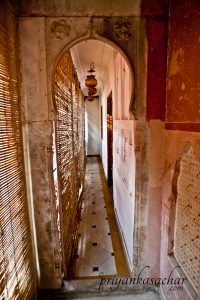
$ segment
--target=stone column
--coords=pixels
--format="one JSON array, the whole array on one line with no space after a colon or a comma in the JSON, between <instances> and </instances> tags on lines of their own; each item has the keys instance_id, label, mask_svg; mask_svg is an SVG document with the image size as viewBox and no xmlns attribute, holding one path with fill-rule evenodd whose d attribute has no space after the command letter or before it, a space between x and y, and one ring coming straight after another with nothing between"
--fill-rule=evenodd
<instances>
[{"instance_id":1,"label":"stone column","mask_svg":"<svg viewBox=\"0 0 200 300\"><path fill-rule=\"evenodd\" d=\"M25 141L29 146L30 160L30 171L28 176L32 185L33 205L33 213L34 217L31 219L36 229L35 254L36 252L38 285L39 288L59 288L61 285L61 258L59 248L59 243L58 230L55 215L56 205L55 201L53 175L52 154L53 138L52 140L53 123L49 118L49 109L47 91L47 81L50 80L47 76L46 55L45 28L45 21L43 17L23 17L19 19L19 41L20 61L21 83L22 115L22 119L23 127L26 128Z\"/></svg>"},{"instance_id":2,"label":"stone column","mask_svg":"<svg viewBox=\"0 0 200 300\"><path fill-rule=\"evenodd\" d=\"M135 150L136 166L135 195L135 212L134 225L133 248L133 275L137 275L146 265L147 258L146 256L147 240L146 242L147 232L147 216L148 194L148 140L148 132L147 123L142 121L135 121L134 127L135 143ZM147 270L143 272L144 275Z\"/></svg>"}]
</instances>

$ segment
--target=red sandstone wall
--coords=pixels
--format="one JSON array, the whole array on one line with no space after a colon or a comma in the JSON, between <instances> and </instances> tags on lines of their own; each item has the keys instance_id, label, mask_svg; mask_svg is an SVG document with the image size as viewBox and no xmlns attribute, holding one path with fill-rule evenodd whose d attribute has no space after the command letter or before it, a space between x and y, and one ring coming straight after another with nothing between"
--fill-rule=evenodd
<instances>
[{"instance_id":1,"label":"red sandstone wall","mask_svg":"<svg viewBox=\"0 0 200 300\"><path fill-rule=\"evenodd\" d=\"M166 68L167 62L166 58L167 54L167 33L168 29L167 25L168 17L168 8L166 0L143 0L141 9L142 11L142 16L145 17L146 23L146 30L148 46L147 67L147 108L146 115L148 120L153 119L158 119L164 121L165 115L165 105L166 83Z\"/></svg>"},{"instance_id":2,"label":"red sandstone wall","mask_svg":"<svg viewBox=\"0 0 200 300\"><path fill-rule=\"evenodd\" d=\"M169 38L168 57L167 92L166 119L167 125L166 123L167 128L171 128L176 129L192 131L199 131L200 127L195 124L196 123L200 124L200 16L199 18L200 10L200 2L197 0L177 0L175 1L171 1L170 8Z\"/></svg>"}]
</instances>

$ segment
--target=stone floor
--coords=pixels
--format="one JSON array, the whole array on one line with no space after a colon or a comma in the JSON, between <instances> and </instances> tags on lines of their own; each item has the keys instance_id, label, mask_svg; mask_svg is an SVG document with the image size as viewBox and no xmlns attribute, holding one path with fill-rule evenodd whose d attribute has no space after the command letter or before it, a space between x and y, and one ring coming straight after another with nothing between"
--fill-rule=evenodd
<instances>
[{"instance_id":1,"label":"stone floor","mask_svg":"<svg viewBox=\"0 0 200 300\"><path fill-rule=\"evenodd\" d=\"M74 298L72 299L79 300L83 299L98 300L117 300L150 300L158 300L160 299L159 295L154 292L145 292L147 293L135 294L127 295L123 295L105 296L96 297L84 298Z\"/></svg>"},{"instance_id":2,"label":"stone floor","mask_svg":"<svg viewBox=\"0 0 200 300\"><path fill-rule=\"evenodd\" d=\"M160 299L157 293L151 289L145 290L140 286L130 286L125 288L121 286L116 290L111 290L112 284L105 285L101 290L100 285L101 280L100 273L103 272L107 279L114 276L122 278L130 276L124 253L124 252L114 213L113 204L112 191L108 188L101 162L98 157L88 157L87 161L85 183L83 195L82 216L81 218L79 244L76 262L75 279L68 281L64 280L62 288L58 291L50 290L40 290L38 293L38 300L84 299L97 300L105 299L112 300L132 300L156 300Z\"/></svg>"},{"instance_id":3,"label":"stone floor","mask_svg":"<svg viewBox=\"0 0 200 300\"><path fill-rule=\"evenodd\" d=\"M87 160L85 180L83 192L83 199L81 219L79 233L79 241L75 272L75 278L105 275L128 275L128 270L123 252L122 246L114 216L112 195L110 190L107 185L103 172L102 166L98 157L88 157Z\"/></svg>"}]
</instances>

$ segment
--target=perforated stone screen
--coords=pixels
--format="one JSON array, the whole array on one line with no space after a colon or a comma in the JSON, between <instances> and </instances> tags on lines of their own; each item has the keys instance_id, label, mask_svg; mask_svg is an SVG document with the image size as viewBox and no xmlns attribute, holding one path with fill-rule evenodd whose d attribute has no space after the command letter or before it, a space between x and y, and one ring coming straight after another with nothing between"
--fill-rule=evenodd
<instances>
[{"instance_id":1,"label":"perforated stone screen","mask_svg":"<svg viewBox=\"0 0 200 300\"><path fill-rule=\"evenodd\" d=\"M180 165L180 171L177 184L177 192L176 215L175 229L174 252L175 257L185 273L188 279L196 290L198 289L200 274L200 161L196 157L191 146L188 151L181 160Z\"/></svg>"}]
</instances>

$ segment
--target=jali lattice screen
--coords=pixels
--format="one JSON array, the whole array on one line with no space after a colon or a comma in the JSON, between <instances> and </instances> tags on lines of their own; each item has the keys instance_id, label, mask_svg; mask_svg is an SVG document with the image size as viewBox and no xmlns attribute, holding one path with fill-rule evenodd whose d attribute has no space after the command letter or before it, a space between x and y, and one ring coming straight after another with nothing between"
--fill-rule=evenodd
<instances>
[{"instance_id":1,"label":"jali lattice screen","mask_svg":"<svg viewBox=\"0 0 200 300\"><path fill-rule=\"evenodd\" d=\"M82 93L80 89L79 84L72 60L69 52L65 52L58 63L55 75L54 94L57 112L56 129L56 139L58 159L58 177L60 189L62 211L61 216L61 230L63 250L64 268L65 275L69 278L73 277L75 259L78 237L78 227L80 212L80 207L79 194L84 175L84 102Z\"/></svg>"},{"instance_id":2,"label":"jali lattice screen","mask_svg":"<svg viewBox=\"0 0 200 300\"><path fill-rule=\"evenodd\" d=\"M35 291L35 275L33 259L31 233L29 221L28 199L27 198L24 165L21 123L20 107L21 105L18 92L18 70L17 66L16 31L16 24L14 6L14 1L0 1L0 299L8 300L15 299L25 300L34 299Z\"/></svg>"},{"instance_id":3,"label":"jali lattice screen","mask_svg":"<svg viewBox=\"0 0 200 300\"><path fill-rule=\"evenodd\" d=\"M182 158L180 164L180 171L177 184L177 193L176 214L175 229L174 250L174 254L176 258L186 275L188 279L196 290L198 289L200 274L200 162L195 156L191 146L189 150Z\"/></svg>"}]
</instances>

